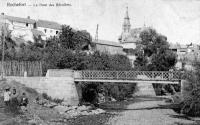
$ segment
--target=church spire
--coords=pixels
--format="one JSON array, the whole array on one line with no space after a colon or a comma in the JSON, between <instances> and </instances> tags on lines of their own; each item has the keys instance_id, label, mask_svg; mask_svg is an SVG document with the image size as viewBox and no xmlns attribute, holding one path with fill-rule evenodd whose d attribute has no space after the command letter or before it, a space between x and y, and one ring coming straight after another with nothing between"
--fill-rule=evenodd
<instances>
[{"instance_id":1,"label":"church spire","mask_svg":"<svg viewBox=\"0 0 200 125\"><path fill-rule=\"evenodd\" d=\"M130 19L128 13L128 5L126 8L126 11L123 24L122 28L123 32L127 32L128 34L130 32L131 24L130 23Z\"/></svg>"},{"instance_id":2,"label":"church spire","mask_svg":"<svg viewBox=\"0 0 200 125\"><path fill-rule=\"evenodd\" d=\"M128 10L128 5L126 8L126 13L125 18L128 19L129 19Z\"/></svg>"}]
</instances>

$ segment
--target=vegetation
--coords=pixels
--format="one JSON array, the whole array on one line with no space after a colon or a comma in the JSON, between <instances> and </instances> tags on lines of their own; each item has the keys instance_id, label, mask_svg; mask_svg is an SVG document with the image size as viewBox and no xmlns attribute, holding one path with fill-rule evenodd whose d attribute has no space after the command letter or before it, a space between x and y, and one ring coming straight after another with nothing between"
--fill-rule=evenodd
<instances>
[{"instance_id":1,"label":"vegetation","mask_svg":"<svg viewBox=\"0 0 200 125\"><path fill-rule=\"evenodd\" d=\"M180 109L182 113L190 116L200 116L200 81L199 83L200 77L200 62L195 62L194 65L195 70L193 71L186 71L186 73L184 77L186 78L186 82L184 86L186 86L183 91L183 93L184 95L188 94L186 95L188 96L183 96L183 101L180 105Z\"/></svg>"},{"instance_id":2,"label":"vegetation","mask_svg":"<svg viewBox=\"0 0 200 125\"><path fill-rule=\"evenodd\" d=\"M133 96L131 95L135 92L136 88L136 84L130 83L121 83L123 84L113 83L82 83L83 102L90 102L94 104L96 104L98 101L97 96L98 98L98 93L103 93L106 101L111 101L111 98L113 98L117 100L117 101L121 101L126 99Z\"/></svg>"},{"instance_id":3,"label":"vegetation","mask_svg":"<svg viewBox=\"0 0 200 125\"><path fill-rule=\"evenodd\" d=\"M42 97L47 100L53 102L58 103L56 104L61 104L64 100L65 99L52 98L52 97L47 95L46 93L42 93Z\"/></svg>"},{"instance_id":4,"label":"vegetation","mask_svg":"<svg viewBox=\"0 0 200 125\"><path fill-rule=\"evenodd\" d=\"M102 53L96 51L92 53L88 53L89 47L93 46L91 36L87 31L81 31L72 29L70 26L63 26L61 32L58 37L53 37L45 41L35 38L35 43L29 42L20 44L12 44L13 46L5 50L5 60L9 60L32 61L43 61L43 75L45 75L48 69L63 69L84 70L131 70L132 68L131 64L129 60L126 56L122 55L110 55ZM112 96L118 99L117 95L122 97L127 96L126 89L125 85L113 85L114 89L116 89L117 94L114 95L115 91L112 91ZM10 39L6 39L6 43L15 43ZM97 92L98 90L98 86L95 90ZM90 90L87 87L86 90ZM50 100L51 98L46 97ZM1 51L0 54L1 57ZM111 88L108 89L111 90Z\"/></svg>"},{"instance_id":5,"label":"vegetation","mask_svg":"<svg viewBox=\"0 0 200 125\"><path fill-rule=\"evenodd\" d=\"M148 28L140 33L140 36L141 40L137 45L137 57L134 63L136 70L151 71L169 71L169 69L173 68L176 63L176 55L170 50L169 49L169 44L167 41L167 37L157 33L154 29Z\"/></svg>"},{"instance_id":6,"label":"vegetation","mask_svg":"<svg viewBox=\"0 0 200 125\"><path fill-rule=\"evenodd\" d=\"M64 47L65 49L80 50L81 50L88 45L91 44L92 38L90 34L86 31L84 30L80 31L76 31L71 28L70 26L65 26L65 24L62 28L62 31L59 36L59 42L63 48Z\"/></svg>"},{"instance_id":7,"label":"vegetation","mask_svg":"<svg viewBox=\"0 0 200 125\"><path fill-rule=\"evenodd\" d=\"M44 74L46 73L47 69L65 69L65 68L77 70L91 69L94 70L130 70L131 68L131 63L130 65L129 60L126 56L120 55L108 55L103 53L95 52L93 54L89 54L84 50L88 50L90 46L93 46L91 40L92 40L90 34L86 31L77 31L68 26L63 26L62 31L59 35L59 37L53 37L45 41L37 40L33 43L29 42L25 43L23 43L18 46L18 44L12 44L13 46L8 49L5 50L5 60L9 60L32 61L40 61L44 62L43 64L43 68ZM12 39L10 39L8 35L8 37L5 43L13 43ZM0 52L0 59L1 57L1 50Z\"/></svg>"},{"instance_id":8,"label":"vegetation","mask_svg":"<svg viewBox=\"0 0 200 125\"><path fill-rule=\"evenodd\" d=\"M19 106L19 103L17 99L11 99L8 105L5 105L4 112L14 116L21 114L22 114L21 110Z\"/></svg>"},{"instance_id":9,"label":"vegetation","mask_svg":"<svg viewBox=\"0 0 200 125\"><path fill-rule=\"evenodd\" d=\"M167 37L162 35L162 34L157 33L156 30L152 29L153 28L149 28L147 29L146 29L140 33L140 39L141 39L137 44L136 51L137 57L134 63L135 69L135 70L144 71L169 71L169 69L174 69L174 67L177 61L176 54L173 53L169 48L169 44L167 41ZM171 87L167 86L163 86L162 84L153 84L155 90L157 95L162 95L162 90L167 90L167 92L171 92ZM178 88L179 87L172 85L176 88Z\"/></svg>"}]
</instances>

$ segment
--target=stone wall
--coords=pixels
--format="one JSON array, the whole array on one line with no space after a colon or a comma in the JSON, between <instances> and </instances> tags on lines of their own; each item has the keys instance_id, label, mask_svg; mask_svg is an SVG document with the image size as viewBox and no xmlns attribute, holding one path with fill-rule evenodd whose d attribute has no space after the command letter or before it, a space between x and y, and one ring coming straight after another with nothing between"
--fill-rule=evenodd
<instances>
[{"instance_id":1,"label":"stone wall","mask_svg":"<svg viewBox=\"0 0 200 125\"><path fill-rule=\"evenodd\" d=\"M29 87L36 89L37 91L41 93L45 92L46 93L50 96L54 98L64 99L65 104L72 105L77 105L79 102L78 94L76 88L73 77L6 77L7 80L10 81L14 80L23 84Z\"/></svg>"}]
</instances>

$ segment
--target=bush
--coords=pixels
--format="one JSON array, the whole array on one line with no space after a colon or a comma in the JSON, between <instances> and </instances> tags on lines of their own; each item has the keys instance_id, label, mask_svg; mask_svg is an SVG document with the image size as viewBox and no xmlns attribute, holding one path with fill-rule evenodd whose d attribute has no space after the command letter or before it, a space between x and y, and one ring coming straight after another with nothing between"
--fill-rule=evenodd
<instances>
[{"instance_id":1,"label":"bush","mask_svg":"<svg viewBox=\"0 0 200 125\"><path fill-rule=\"evenodd\" d=\"M123 100L127 98L132 97L132 94L135 92L136 84L130 83L129 84L123 83L119 84L115 83L83 83L81 87L82 89L82 94L83 102L89 102L93 104L97 103L97 97L99 92L104 94L107 101L109 97L112 97L119 101Z\"/></svg>"},{"instance_id":2,"label":"bush","mask_svg":"<svg viewBox=\"0 0 200 125\"><path fill-rule=\"evenodd\" d=\"M191 94L191 95L184 99L184 101L180 104L182 105L181 110L182 113L185 114L186 114L190 116L200 116L200 88L196 88L198 89L194 89Z\"/></svg>"},{"instance_id":3,"label":"bush","mask_svg":"<svg viewBox=\"0 0 200 125\"><path fill-rule=\"evenodd\" d=\"M162 96L163 95L167 95L165 94L169 93L173 95L174 93L175 95L174 90L177 92L180 92L180 85L178 84L167 84L165 85L161 84L153 83L153 85L156 95ZM162 88L164 88L165 92L163 92Z\"/></svg>"},{"instance_id":4,"label":"bush","mask_svg":"<svg viewBox=\"0 0 200 125\"><path fill-rule=\"evenodd\" d=\"M183 96L183 102L180 103L180 107L182 113L191 116L200 116L200 81L199 83L200 77L200 62L194 62L194 66L195 70L193 71L185 71L184 78L186 78L186 82L184 84L185 87L183 91L184 93L188 93L187 94L183 94L187 96Z\"/></svg>"},{"instance_id":5,"label":"bush","mask_svg":"<svg viewBox=\"0 0 200 125\"><path fill-rule=\"evenodd\" d=\"M5 106L5 112L8 113L9 113L15 116L16 115L17 115L21 114L20 109L19 103L17 99L16 98L12 98L8 104L8 105Z\"/></svg>"},{"instance_id":6,"label":"bush","mask_svg":"<svg viewBox=\"0 0 200 125\"><path fill-rule=\"evenodd\" d=\"M52 98L52 97L47 95L47 93L42 93L42 97L47 100L53 102L54 102L58 104L62 103L64 100L65 99Z\"/></svg>"},{"instance_id":7,"label":"bush","mask_svg":"<svg viewBox=\"0 0 200 125\"><path fill-rule=\"evenodd\" d=\"M107 91L107 95L112 97L119 101L123 100L127 98L132 97L132 95L135 91L136 87L136 84L133 83L129 84L125 83L118 83L120 84L112 83L114 84L110 83L107 83L105 86L105 87Z\"/></svg>"}]
</instances>

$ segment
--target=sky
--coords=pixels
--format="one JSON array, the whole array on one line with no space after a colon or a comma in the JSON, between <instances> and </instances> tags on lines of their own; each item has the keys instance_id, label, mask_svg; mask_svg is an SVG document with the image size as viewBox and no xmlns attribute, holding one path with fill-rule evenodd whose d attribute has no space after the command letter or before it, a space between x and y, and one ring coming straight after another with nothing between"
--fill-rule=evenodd
<instances>
[{"instance_id":1,"label":"sky","mask_svg":"<svg viewBox=\"0 0 200 125\"><path fill-rule=\"evenodd\" d=\"M98 33L99 39L108 40L118 42L118 39L122 31L122 26L124 15L125 17L126 5L129 9L129 13L131 28L136 28L144 26L144 25L153 27L160 33L167 36L169 42L174 43L187 44L192 43L190 42L200 44L200 0L0 0L0 13L4 12L7 15L21 17L25 17L29 16L33 19L42 19L46 20L55 21L59 23L69 25L76 29L85 30L91 33L92 36L95 37L96 29L96 25L99 24L99 28ZM71 6L49 7L38 7L28 6L29 5L38 4L42 4L57 3L62 3L71 4ZM6 3L26 3L27 6L24 7L8 7Z\"/></svg>"}]
</instances>

